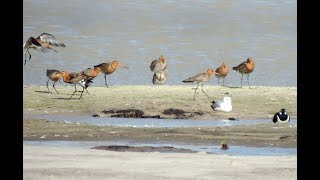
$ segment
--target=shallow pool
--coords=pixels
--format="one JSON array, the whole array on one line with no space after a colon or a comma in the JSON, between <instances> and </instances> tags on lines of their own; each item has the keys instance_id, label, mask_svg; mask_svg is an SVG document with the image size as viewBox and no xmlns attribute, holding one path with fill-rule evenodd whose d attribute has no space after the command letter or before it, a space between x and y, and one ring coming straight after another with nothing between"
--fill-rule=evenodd
<instances>
[{"instance_id":1,"label":"shallow pool","mask_svg":"<svg viewBox=\"0 0 320 180\"><path fill-rule=\"evenodd\" d=\"M248 120L244 119L236 120L229 120L225 119L219 120L193 120L187 119L189 120L183 119L158 119L146 118L142 119L128 118L121 118L103 117L81 116L54 115L40 114L35 115L24 115L24 119L45 119L51 121L59 121L72 122L83 123L102 126L110 126L129 127L133 127L142 128L147 127L158 128L169 127L167 128L186 127L193 127L216 126L223 126L242 125L259 124L268 123L272 123L272 119L264 119ZM292 126L297 126L297 119L292 119L289 124Z\"/></svg>"},{"instance_id":2,"label":"shallow pool","mask_svg":"<svg viewBox=\"0 0 320 180\"><path fill-rule=\"evenodd\" d=\"M55 147L59 146L64 147L66 146L71 147L76 147L91 148L95 146L119 145L138 146L153 146L157 147L162 146L169 146L177 148L192 149L190 150L206 152L212 154L240 155L255 155L267 156L290 155L297 155L297 148L285 148L273 147L270 143L270 146L264 147L244 146L240 146L229 144L229 150L224 150L220 149L220 145L218 144L207 145L199 144L192 144L177 142L166 142L162 141L142 143L133 141L126 141L122 140L120 141L24 141L23 140L24 144L37 145L55 146Z\"/></svg>"}]
</instances>

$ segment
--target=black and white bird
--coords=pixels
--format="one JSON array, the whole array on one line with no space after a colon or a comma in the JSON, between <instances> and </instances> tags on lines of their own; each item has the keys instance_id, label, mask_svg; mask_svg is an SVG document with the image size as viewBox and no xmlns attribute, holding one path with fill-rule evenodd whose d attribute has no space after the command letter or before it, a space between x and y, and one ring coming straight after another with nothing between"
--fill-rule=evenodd
<instances>
[{"instance_id":1,"label":"black and white bird","mask_svg":"<svg viewBox=\"0 0 320 180\"><path fill-rule=\"evenodd\" d=\"M280 109L282 110L278 112L274 115L273 119L273 123L289 123L290 121L290 117L287 113L285 109Z\"/></svg>"},{"instance_id":2,"label":"black and white bird","mask_svg":"<svg viewBox=\"0 0 320 180\"><path fill-rule=\"evenodd\" d=\"M65 47L65 44L62 43L57 40L56 39L53 35L46 33L42 33L41 35L36 38L32 37L29 37L27 41L23 44L23 48L25 49L25 59L24 66L26 63L27 59L26 55L29 54L29 62L31 58L31 55L29 51L29 49L40 50L45 53L46 52L47 52L50 50L57 52L53 47Z\"/></svg>"}]
</instances>

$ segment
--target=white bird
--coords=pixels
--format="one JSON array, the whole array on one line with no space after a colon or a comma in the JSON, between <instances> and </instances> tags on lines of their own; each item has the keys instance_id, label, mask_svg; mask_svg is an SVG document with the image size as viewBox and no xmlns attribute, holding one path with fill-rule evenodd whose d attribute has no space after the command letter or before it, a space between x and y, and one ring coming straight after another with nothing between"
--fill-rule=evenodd
<instances>
[{"instance_id":1,"label":"white bird","mask_svg":"<svg viewBox=\"0 0 320 180\"><path fill-rule=\"evenodd\" d=\"M231 97L225 96L222 101L216 101L218 102L212 101L212 105L210 106L214 109L212 110L226 112L231 112L232 110Z\"/></svg>"}]
</instances>

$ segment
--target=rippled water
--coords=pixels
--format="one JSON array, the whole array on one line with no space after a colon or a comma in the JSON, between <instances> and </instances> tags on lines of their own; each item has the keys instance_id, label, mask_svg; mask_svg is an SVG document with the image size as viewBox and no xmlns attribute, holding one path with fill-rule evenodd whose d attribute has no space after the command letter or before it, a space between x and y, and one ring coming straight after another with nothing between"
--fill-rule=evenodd
<instances>
[{"instance_id":1,"label":"rippled water","mask_svg":"<svg viewBox=\"0 0 320 180\"><path fill-rule=\"evenodd\" d=\"M24 84L45 85L47 79L45 75L47 69L54 69L70 71L80 71L97 64L115 59L130 67L130 70L120 69L108 77L108 84L113 85L119 85L152 84L152 74L149 67L152 60L158 58L161 53L168 58L168 76L166 84L172 85L183 84L181 81L200 72L204 72L208 67L216 68L224 61L229 65L230 71L225 81L226 85L235 86L240 85L240 75L230 68L236 66L250 56L255 60L256 67L250 78L250 85L277 86L297 86L297 4L295 0L284 0L256 1L248 0L236 1L214 0L164 0L160 1L138 0L134 1L124 0L97 0L93 1L79 0L23 0L23 40L26 41L31 36L35 37L44 32L50 33L67 45L66 49L58 49L59 53L39 53L32 51L32 60L24 67ZM100 86L104 84L104 77L100 74L94 81L93 86ZM217 84L217 79L213 78L208 84ZM25 60L23 56L21 63Z\"/></svg>"},{"instance_id":2,"label":"rippled water","mask_svg":"<svg viewBox=\"0 0 320 180\"><path fill-rule=\"evenodd\" d=\"M24 141L25 144L38 145L60 146L65 147L65 146L72 147L76 147L91 148L95 146L119 145L138 146L153 146L157 147L162 146L172 146L170 147L189 149L196 151L200 151L210 153L216 154L239 155L255 155L268 156L273 155L271 156L284 155L297 155L297 148L286 148L272 147L272 145L265 147L241 146L230 145L229 150L221 150L219 145L215 144L211 145L196 144L198 145L193 144L181 143L177 142L173 143L167 142L162 142L156 141L158 142L141 143L133 141L125 141L120 141Z\"/></svg>"},{"instance_id":3,"label":"rippled water","mask_svg":"<svg viewBox=\"0 0 320 180\"><path fill-rule=\"evenodd\" d=\"M272 123L272 119L243 120L195 120L173 119L153 119L145 118L141 119L129 118L119 118L103 117L81 116L52 115L42 114L36 114L32 115L24 115L24 119L44 119L52 121L63 121L69 123L83 123L96 125L103 126L111 126L128 127L145 128L143 127L159 128L168 127L166 128L187 127L194 127L215 126L222 126L243 125L247 125L268 123ZM291 119L290 122L289 127L297 126L297 119Z\"/></svg>"}]
</instances>

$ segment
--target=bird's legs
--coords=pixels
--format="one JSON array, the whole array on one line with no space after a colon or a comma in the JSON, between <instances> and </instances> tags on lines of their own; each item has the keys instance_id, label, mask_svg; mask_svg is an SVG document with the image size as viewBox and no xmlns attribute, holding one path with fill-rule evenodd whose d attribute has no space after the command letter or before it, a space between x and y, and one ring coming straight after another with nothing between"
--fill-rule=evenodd
<instances>
[{"instance_id":1,"label":"bird's legs","mask_svg":"<svg viewBox=\"0 0 320 180\"><path fill-rule=\"evenodd\" d=\"M29 62L31 58L31 55L29 51L28 52L28 48L25 53L25 61L24 65L25 65L27 60L26 55L27 55L26 52L29 54Z\"/></svg>"},{"instance_id":2,"label":"bird's legs","mask_svg":"<svg viewBox=\"0 0 320 180\"><path fill-rule=\"evenodd\" d=\"M54 82L53 85L53 87L57 93L58 94L59 94L55 87L55 83L57 82Z\"/></svg>"},{"instance_id":3,"label":"bird's legs","mask_svg":"<svg viewBox=\"0 0 320 180\"><path fill-rule=\"evenodd\" d=\"M75 93L77 91L76 86L75 84L75 90L72 95L71 95L69 99L71 99L71 98Z\"/></svg>"},{"instance_id":4,"label":"bird's legs","mask_svg":"<svg viewBox=\"0 0 320 180\"><path fill-rule=\"evenodd\" d=\"M79 101L81 99L84 91L84 89L87 89L83 87L83 90L79 98Z\"/></svg>"},{"instance_id":5,"label":"bird's legs","mask_svg":"<svg viewBox=\"0 0 320 180\"><path fill-rule=\"evenodd\" d=\"M197 87L195 89L194 97L193 102L195 100L196 90L198 89L199 83L198 83Z\"/></svg>"},{"instance_id":6,"label":"bird's legs","mask_svg":"<svg viewBox=\"0 0 320 180\"><path fill-rule=\"evenodd\" d=\"M90 94L87 90L87 88L83 88L86 90L87 94L89 94L90 96Z\"/></svg>"},{"instance_id":7,"label":"bird's legs","mask_svg":"<svg viewBox=\"0 0 320 180\"><path fill-rule=\"evenodd\" d=\"M241 82L241 87L242 89L242 85L243 75L242 73Z\"/></svg>"},{"instance_id":8,"label":"bird's legs","mask_svg":"<svg viewBox=\"0 0 320 180\"><path fill-rule=\"evenodd\" d=\"M220 83L220 78L218 78L218 86Z\"/></svg>"},{"instance_id":9,"label":"bird's legs","mask_svg":"<svg viewBox=\"0 0 320 180\"><path fill-rule=\"evenodd\" d=\"M106 78L106 74L104 75L105 81L105 86L110 87L107 85Z\"/></svg>"},{"instance_id":10,"label":"bird's legs","mask_svg":"<svg viewBox=\"0 0 320 180\"><path fill-rule=\"evenodd\" d=\"M202 88L202 92L210 99L210 98L205 92L203 89L203 84L201 84Z\"/></svg>"},{"instance_id":11,"label":"bird's legs","mask_svg":"<svg viewBox=\"0 0 320 180\"><path fill-rule=\"evenodd\" d=\"M223 86L225 86L224 83L225 76L224 78L223 76Z\"/></svg>"},{"instance_id":12,"label":"bird's legs","mask_svg":"<svg viewBox=\"0 0 320 180\"><path fill-rule=\"evenodd\" d=\"M248 73L247 79L248 85L250 89L249 79L249 75Z\"/></svg>"},{"instance_id":13,"label":"bird's legs","mask_svg":"<svg viewBox=\"0 0 320 180\"><path fill-rule=\"evenodd\" d=\"M48 91L49 92L50 92L49 88L48 87L49 78L46 84Z\"/></svg>"}]
</instances>

